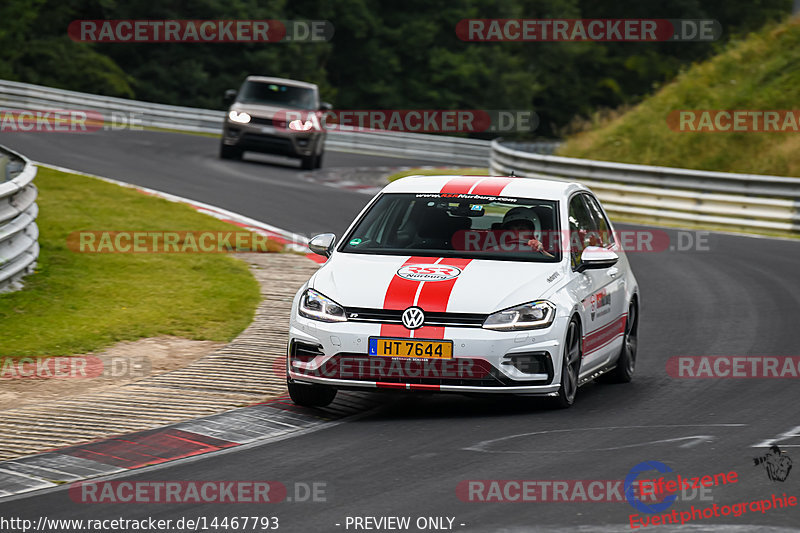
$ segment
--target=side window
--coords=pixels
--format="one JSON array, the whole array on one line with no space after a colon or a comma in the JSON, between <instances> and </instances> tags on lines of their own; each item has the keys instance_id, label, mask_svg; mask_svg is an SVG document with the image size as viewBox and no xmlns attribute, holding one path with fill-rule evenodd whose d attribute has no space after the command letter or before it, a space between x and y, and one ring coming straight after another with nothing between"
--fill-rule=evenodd
<instances>
[{"instance_id":1,"label":"side window","mask_svg":"<svg viewBox=\"0 0 800 533\"><path fill-rule=\"evenodd\" d=\"M599 230L599 237L604 247L611 247L614 243L614 237L607 219L595 198L589 195L584 195L588 208L594 219Z\"/></svg>"},{"instance_id":2,"label":"side window","mask_svg":"<svg viewBox=\"0 0 800 533\"><path fill-rule=\"evenodd\" d=\"M586 246L591 245L596 245L598 228L584 201L584 195L578 194L570 200L568 213L570 230L570 249L573 267L577 266L579 262L580 256Z\"/></svg>"}]
</instances>

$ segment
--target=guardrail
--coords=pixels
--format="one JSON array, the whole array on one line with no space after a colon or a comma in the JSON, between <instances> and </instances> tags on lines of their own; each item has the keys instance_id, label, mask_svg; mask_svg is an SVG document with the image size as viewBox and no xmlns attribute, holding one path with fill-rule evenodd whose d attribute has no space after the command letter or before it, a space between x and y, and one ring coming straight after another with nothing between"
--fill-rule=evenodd
<instances>
[{"instance_id":1,"label":"guardrail","mask_svg":"<svg viewBox=\"0 0 800 533\"><path fill-rule=\"evenodd\" d=\"M498 139L491 143L490 168L491 174L508 175L513 171L517 176L550 178L555 177L578 181L590 187L602 201L606 209L613 215L676 223L723 227L741 231L756 230L800 235L800 178L718 172L597 161L538 154L519 150L515 143L502 144Z\"/></svg>"},{"instance_id":2,"label":"guardrail","mask_svg":"<svg viewBox=\"0 0 800 533\"><path fill-rule=\"evenodd\" d=\"M652 220L715 226L734 229L785 232L800 234L800 178L714 172L607 162L542 155L554 151L556 143L503 144L499 142L438 135L378 131L368 132L329 131L326 144L329 149L387 156L420 158L454 164L484 166L488 158L492 174L508 174L513 170L518 176L539 177L559 177L583 182L597 192L608 210L616 215ZM0 80L0 107L11 109L77 109L98 111L108 118L114 113L136 114L143 126L191 132L220 133L225 112L151 103L119 98L94 95L22 83Z\"/></svg>"},{"instance_id":3,"label":"guardrail","mask_svg":"<svg viewBox=\"0 0 800 533\"><path fill-rule=\"evenodd\" d=\"M37 197L37 190L33 182L37 169L27 158L0 146L0 292L9 292L22 287L21 278L33 271L39 254L38 235L38 228L35 222L38 212L38 207L35 201Z\"/></svg>"},{"instance_id":4,"label":"guardrail","mask_svg":"<svg viewBox=\"0 0 800 533\"><path fill-rule=\"evenodd\" d=\"M221 133L224 115L223 111L158 104L120 98L95 95L23 83L0 80L0 107L8 109L39 109L43 110L76 109L97 111L110 118L113 113L127 114L134 113L142 126L198 133ZM485 166L489 157L490 141L438 135L396 132L354 132L328 131L326 148L339 151L346 151L385 156L425 159L455 164Z\"/></svg>"}]
</instances>

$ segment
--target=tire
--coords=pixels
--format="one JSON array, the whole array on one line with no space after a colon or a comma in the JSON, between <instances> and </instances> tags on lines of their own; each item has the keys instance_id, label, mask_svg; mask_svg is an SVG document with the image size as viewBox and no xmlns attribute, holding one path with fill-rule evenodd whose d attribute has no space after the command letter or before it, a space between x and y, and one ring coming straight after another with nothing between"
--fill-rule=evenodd
<instances>
[{"instance_id":1,"label":"tire","mask_svg":"<svg viewBox=\"0 0 800 533\"><path fill-rule=\"evenodd\" d=\"M233 146L229 146L222 143L220 146L220 150L219 157L222 159L238 160L242 158L243 151Z\"/></svg>"},{"instance_id":2,"label":"tire","mask_svg":"<svg viewBox=\"0 0 800 533\"><path fill-rule=\"evenodd\" d=\"M565 337L560 383L560 387L557 396L554 400L554 407L562 409L568 408L573 405L577 393L581 361L582 357L582 341L580 325L577 319L573 318L569 323Z\"/></svg>"},{"instance_id":3,"label":"tire","mask_svg":"<svg viewBox=\"0 0 800 533\"><path fill-rule=\"evenodd\" d=\"M312 170L317 167L315 167L317 156L313 154L312 155L306 156L301 157L301 168L305 170Z\"/></svg>"},{"instance_id":4,"label":"tire","mask_svg":"<svg viewBox=\"0 0 800 533\"><path fill-rule=\"evenodd\" d=\"M597 380L603 383L628 383L632 381L635 370L638 342L638 307L636 301L634 300L630 302L626 319L623 340L623 345L615 368Z\"/></svg>"},{"instance_id":5,"label":"tire","mask_svg":"<svg viewBox=\"0 0 800 533\"><path fill-rule=\"evenodd\" d=\"M324 151L319 154L318 154L316 159L315 166L314 168L318 169L322 167Z\"/></svg>"},{"instance_id":6,"label":"tire","mask_svg":"<svg viewBox=\"0 0 800 533\"><path fill-rule=\"evenodd\" d=\"M294 404L306 407L324 407L333 402L337 393L337 389L328 386L299 384L291 382L287 382L288 391Z\"/></svg>"}]
</instances>

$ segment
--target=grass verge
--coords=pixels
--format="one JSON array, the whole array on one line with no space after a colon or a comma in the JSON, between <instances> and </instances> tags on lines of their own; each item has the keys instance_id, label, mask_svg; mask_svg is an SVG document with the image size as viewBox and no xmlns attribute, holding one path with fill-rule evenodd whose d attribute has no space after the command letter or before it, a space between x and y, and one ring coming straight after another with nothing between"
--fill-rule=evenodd
<instances>
[{"instance_id":1,"label":"grass verge","mask_svg":"<svg viewBox=\"0 0 800 533\"><path fill-rule=\"evenodd\" d=\"M0 295L0 356L16 357L77 354L100 349L120 341L167 335L203 340L229 341L250 323L260 298L259 286L244 263L225 254L166 254L76 253L67 248L67 235L76 231L121 230L150 231L232 231L240 228L199 213L186 205L171 202L99 180L40 167L35 183L39 189L40 255L36 272L25 279L25 288L18 292Z\"/></svg>"},{"instance_id":2,"label":"grass verge","mask_svg":"<svg viewBox=\"0 0 800 533\"><path fill-rule=\"evenodd\" d=\"M729 131L725 132L694 131L675 131L668 126L667 118L671 113L682 110L792 110L797 108L797 90L800 80L800 18L795 18L778 25L771 25L741 40L730 43L724 52L707 61L693 66L651 97L629 111L607 120L597 117L593 129L569 138L558 150L558 155L621 162L707 170L790 176L800 176L800 138L796 131L776 132Z\"/></svg>"}]
</instances>

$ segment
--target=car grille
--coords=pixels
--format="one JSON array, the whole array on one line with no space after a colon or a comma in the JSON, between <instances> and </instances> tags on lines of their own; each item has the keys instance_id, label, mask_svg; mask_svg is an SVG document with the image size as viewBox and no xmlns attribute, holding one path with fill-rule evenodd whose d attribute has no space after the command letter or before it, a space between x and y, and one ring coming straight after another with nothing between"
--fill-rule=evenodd
<instances>
[{"instance_id":1,"label":"car grille","mask_svg":"<svg viewBox=\"0 0 800 533\"><path fill-rule=\"evenodd\" d=\"M425 316L424 326L474 327L481 327L488 315L484 314L466 313L436 312L430 312L423 309ZM401 317L404 311L402 310L393 310L362 308L349 307L345 309L347 315L348 321L373 323L392 324L402 324Z\"/></svg>"},{"instance_id":2,"label":"car grille","mask_svg":"<svg viewBox=\"0 0 800 533\"><path fill-rule=\"evenodd\" d=\"M287 138L274 135L264 134L257 134L248 132L248 133L243 134L240 142L244 145L251 146L255 148L270 149L275 150L282 153L285 152L289 153L293 151L293 146L291 140Z\"/></svg>"},{"instance_id":3,"label":"car grille","mask_svg":"<svg viewBox=\"0 0 800 533\"><path fill-rule=\"evenodd\" d=\"M279 127L286 127L286 120L274 120L269 118L255 117L251 116L250 124L267 125L273 125Z\"/></svg>"}]
</instances>

